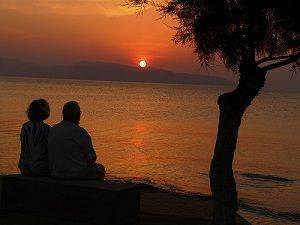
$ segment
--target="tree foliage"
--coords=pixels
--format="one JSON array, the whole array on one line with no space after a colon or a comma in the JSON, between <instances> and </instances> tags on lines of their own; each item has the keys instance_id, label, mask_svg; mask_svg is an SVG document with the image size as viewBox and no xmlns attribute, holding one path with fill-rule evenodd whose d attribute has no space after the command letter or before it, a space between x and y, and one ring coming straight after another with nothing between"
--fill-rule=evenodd
<instances>
[{"instance_id":1,"label":"tree foliage","mask_svg":"<svg viewBox=\"0 0 300 225\"><path fill-rule=\"evenodd\" d=\"M175 29L176 33L173 40L177 43L191 44L201 63L211 68L217 56L222 60L227 68L237 72L242 61L246 61L269 70L291 63L293 70L299 69L300 33L300 16L298 15L300 6L300 0L197 0L169 0L159 6L159 10L164 14L174 16L179 24ZM149 3L147 0L129 0L132 5L140 6ZM154 4L152 0L150 3Z\"/></svg>"}]
</instances>

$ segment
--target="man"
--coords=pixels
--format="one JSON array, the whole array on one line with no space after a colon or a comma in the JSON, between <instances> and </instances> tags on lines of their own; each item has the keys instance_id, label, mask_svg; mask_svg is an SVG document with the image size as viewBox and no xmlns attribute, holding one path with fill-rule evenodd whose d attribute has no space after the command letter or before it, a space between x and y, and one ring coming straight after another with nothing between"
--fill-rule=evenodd
<instances>
[{"instance_id":1,"label":"man","mask_svg":"<svg viewBox=\"0 0 300 225\"><path fill-rule=\"evenodd\" d=\"M105 169L103 165L95 163L96 159L96 154L92 144L91 137L85 129L79 126L79 123L81 115L81 111L78 103L74 101L69 101L63 107L63 120L59 123L53 126L49 133L48 142L49 169L52 176L64 178L79 179L104 179L105 173Z\"/></svg>"}]
</instances>

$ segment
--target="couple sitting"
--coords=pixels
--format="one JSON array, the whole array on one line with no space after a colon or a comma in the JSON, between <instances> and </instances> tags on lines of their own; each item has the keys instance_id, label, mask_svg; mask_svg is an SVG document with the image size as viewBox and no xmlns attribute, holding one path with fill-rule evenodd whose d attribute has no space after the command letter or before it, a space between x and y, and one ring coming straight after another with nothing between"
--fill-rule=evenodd
<instances>
[{"instance_id":1,"label":"couple sitting","mask_svg":"<svg viewBox=\"0 0 300 225\"><path fill-rule=\"evenodd\" d=\"M105 173L105 169L103 165L96 163L96 154L92 144L91 137L85 129L79 126L81 111L78 103L74 101L68 102L63 106L63 120L52 127L42 121L49 117L50 113L50 108L48 102L42 98L31 102L28 108L27 113L29 121L23 124L20 135L21 139L21 151L19 164L19 168L22 174L43 175L50 175L55 177L73 179L104 179Z\"/></svg>"}]
</instances>

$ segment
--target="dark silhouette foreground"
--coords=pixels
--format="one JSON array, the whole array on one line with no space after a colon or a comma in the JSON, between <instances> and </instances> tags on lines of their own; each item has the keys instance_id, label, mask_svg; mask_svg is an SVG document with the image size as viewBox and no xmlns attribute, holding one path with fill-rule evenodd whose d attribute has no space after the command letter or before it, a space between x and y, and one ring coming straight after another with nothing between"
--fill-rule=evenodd
<instances>
[{"instance_id":1,"label":"dark silhouette foreground","mask_svg":"<svg viewBox=\"0 0 300 225\"><path fill-rule=\"evenodd\" d=\"M110 181L92 180L75 180L57 179L52 177L46 176L18 175L9 175L5 176L0 176L0 211L4 212L12 212L27 213L40 216L45 216L72 221L84 222L101 225L124 225L137 224L139 219L140 205L140 195L138 187L134 184L118 183Z\"/></svg>"},{"instance_id":2,"label":"dark silhouette foreground","mask_svg":"<svg viewBox=\"0 0 300 225\"><path fill-rule=\"evenodd\" d=\"M32 101L29 105L27 111L27 116L29 121L23 124L21 129L20 136L20 140L21 146L19 163L18 166L22 174L43 175L49 175L48 161L47 152L47 144L48 136L51 126L43 122L45 120L49 117L50 113L50 109L49 105L47 101L43 99L38 99Z\"/></svg>"},{"instance_id":3,"label":"dark silhouette foreground","mask_svg":"<svg viewBox=\"0 0 300 225\"><path fill-rule=\"evenodd\" d=\"M53 178L44 177L40 181L38 177L34 177L38 183L38 187L32 180L30 184L31 188L24 188L25 186L16 185L11 189L7 189L12 193L8 194L13 198L17 197L17 202L12 202L11 205L18 203L19 211L2 211L0 217L0 224L11 225L86 225L89 223L81 222L78 218L90 220L94 220L95 224L101 224L107 216L109 221L110 212L101 210L101 204L108 204L108 208L112 209L114 201L118 202L117 207L124 207L125 214L118 215L122 218L123 224L127 221L135 222L139 220L139 225L211 225L212 215L212 198L204 196L189 196L177 193L166 191L143 184L137 185L133 185L131 182L109 181L111 190L101 184L106 181L65 181L59 180L53 182ZM24 193L35 191L42 187L43 191L48 190L44 194L45 198L37 199L35 197L33 203L27 202L26 210L20 208L19 199L18 197ZM80 190L79 196L75 196L69 201L62 201L61 204L56 204L55 201L61 201L60 198L50 198L54 194L64 199L64 200ZM49 207L45 199L49 198L50 204L54 207L48 212L44 212L42 207ZM70 212L70 219L59 219L59 216L66 215L65 209ZM238 225L250 225L243 219L238 216ZM122 195L124 198L127 194L131 195L126 199L125 205L122 205ZM139 199L136 198L137 187L141 195ZM79 213L74 213L73 208L78 206ZM35 214L31 210L33 209L28 208L28 204L35 208ZM90 189L95 182L97 182L95 189ZM79 204L80 201L85 201L89 204ZM25 198L33 198L31 194ZM105 201L101 200L101 196L105 197ZM136 210L139 205L140 213ZM81 191L88 187L88 191ZM15 196L15 189L19 190ZM64 193L64 189L71 192ZM104 191L106 195L99 194ZM73 186L65 186L73 183ZM2 203L2 209L6 205ZM64 207L69 204L71 207ZM40 183L43 179L45 183ZM108 201L110 199L110 195L112 202ZM113 213L121 213L117 211ZM33 195L36 196L36 191ZM97 203L97 206L92 205ZM55 213L51 216L54 211Z\"/></svg>"},{"instance_id":4,"label":"dark silhouette foreground","mask_svg":"<svg viewBox=\"0 0 300 225\"><path fill-rule=\"evenodd\" d=\"M51 176L67 179L99 179L103 180L105 176L105 170L104 166L96 162L96 153L93 147L91 137L85 129L79 126L81 115L81 111L78 103L74 101L66 103L63 108L63 120L51 128L48 139L49 168Z\"/></svg>"}]
</instances>

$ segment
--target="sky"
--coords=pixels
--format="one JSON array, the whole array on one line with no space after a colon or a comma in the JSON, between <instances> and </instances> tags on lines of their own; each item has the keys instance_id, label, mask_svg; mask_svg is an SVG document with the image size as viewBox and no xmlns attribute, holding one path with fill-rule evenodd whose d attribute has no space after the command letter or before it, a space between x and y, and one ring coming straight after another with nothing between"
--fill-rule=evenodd
<instances>
[{"instance_id":1,"label":"sky","mask_svg":"<svg viewBox=\"0 0 300 225\"><path fill-rule=\"evenodd\" d=\"M173 43L172 38L175 32L172 28L177 22L171 17L162 17L155 9L150 7L145 9L142 14L137 13L137 9L124 6L125 0L0 0L0 57L21 59L25 61L52 64L60 64L73 63L81 60L112 62L134 66L138 66L139 60L146 60L149 66L166 69L177 72L208 74L225 77L230 80L237 80L237 76L226 70L222 63L216 62L213 72L200 67L198 60L191 47ZM291 76L290 68L286 67L271 72L268 76L267 85L277 89L299 90L300 85L300 75Z\"/></svg>"}]
</instances>

